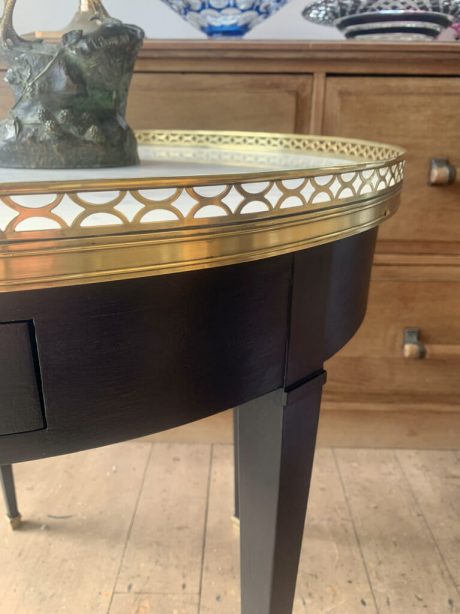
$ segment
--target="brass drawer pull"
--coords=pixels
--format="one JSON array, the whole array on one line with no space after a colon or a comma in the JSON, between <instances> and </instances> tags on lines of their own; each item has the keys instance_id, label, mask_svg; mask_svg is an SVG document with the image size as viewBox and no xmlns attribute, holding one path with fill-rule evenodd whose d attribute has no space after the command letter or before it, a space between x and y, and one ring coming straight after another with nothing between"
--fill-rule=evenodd
<instances>
[{"instance_id":1,"label":"brass drawer pull","mask_svg":"<svg viewBox=\"0 0 460 614\"><path fill-rule=\"evenodd\" d=\"M428 183L431 186L441 186L450 185L455 182L457 172L455 166L453 166L447 158L432 158L430 165Z\"/></svg>"},{"instance_id":2,"label":"brass drawer pull","mask_svg":"<svg viewBox=\"0 0 460 614\"><path fill-rule=\"evenodd\" d=\"M431 358L436 359L447 359L450 357L460 357L460 345L430 344L424 344L420 339L420 329L411 327L404 329L403 350L404 359L427 359Z\"/></svg>"}]
</instances>

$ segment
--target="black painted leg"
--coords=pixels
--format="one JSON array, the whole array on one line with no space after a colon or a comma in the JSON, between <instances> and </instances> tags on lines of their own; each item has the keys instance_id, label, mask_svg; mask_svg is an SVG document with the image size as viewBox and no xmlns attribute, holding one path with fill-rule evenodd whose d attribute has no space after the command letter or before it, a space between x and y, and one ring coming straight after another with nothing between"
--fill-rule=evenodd
<instances>
[{"instance_id":1,"label":"black painted leg","mask_svg":"<svg viewBox=\"0 0 460 614\"><path fill-rule=\"evenodd\" d=\"M325 380L325 373L321 373L286 394L281 389L242 406L239 411L238 427L239 435L239 465L241 540L242 614L288 614L292 612L314 454L322 388Z\"/></svg>"},{"instance_id":2,"label":"black painted leg","mask_svg":"<svg viewBox=\"0 0 460 614\"><path fill-rule=\"evenodd\" d=\"M235 495L234 502L234 518L237 522L239 519L239 430L238 426L239 420L239 408L235 408L233 411L233 424L234 446L234 491Z\"/></svg>"},{"instance_id":3,"label":"black painted leg","mask_svg":"<svg viewBox=\"0 0 460 614\"><path fill-rule=\"evenodd\" d=\"M0 465L0 481L2 488L6 509L6 513L13 530L17 529L21 523L21 516L18 510L15 486L12 465Z\"/></svg>"}]
</instances>

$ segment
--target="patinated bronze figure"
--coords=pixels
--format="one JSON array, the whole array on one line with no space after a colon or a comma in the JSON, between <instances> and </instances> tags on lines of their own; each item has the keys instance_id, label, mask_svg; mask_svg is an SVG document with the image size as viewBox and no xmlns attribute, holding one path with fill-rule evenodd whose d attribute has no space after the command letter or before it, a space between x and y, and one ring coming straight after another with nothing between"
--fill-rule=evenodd
<instances>
[{"instance_id":1,"label":"patinated bronze figure","mask_svg":"<svg viewBox=\"0 0 460 614\"><path fill-rule=\"evenodd\" d=\"M125 119L126 103L134 64L145 34L138 26L128 25L110 17L100 0L82 0L77 14L58 42L24 39L17 34L13 26L13 13L17 0L6 0L4 11L0 24L0 50L9 67L5 78L14 91L16 101L7 119L0 123L0 166L20 168L82 168L132 165L138 163L137 146L135 138Z\"/></svg>"}]
</instances>

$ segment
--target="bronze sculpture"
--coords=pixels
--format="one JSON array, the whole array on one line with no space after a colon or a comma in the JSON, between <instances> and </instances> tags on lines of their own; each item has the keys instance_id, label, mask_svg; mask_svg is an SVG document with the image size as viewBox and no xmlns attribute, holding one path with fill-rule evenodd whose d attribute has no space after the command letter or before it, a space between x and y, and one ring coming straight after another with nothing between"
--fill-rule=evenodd
<instances>
[{"instance_id":1,"label":"bronze sculpture","mask_svg":"<svg viewBox=\"0 0 460 614\"><path fill-rule=\"evenodd\" d=\"M109 15L100 0L82 0L76 16L58 41L26 40L18 35L13 26L13 14L17 0L6 0L3 16L0 21L0 52L9 67L5 78L13 90L16 99L7 119L0 123L0 166L20 168L80 168L124 166L138 163L136 139L125 119L128 92L135 61L145 33L137 26L124 24Z\"/></svg>"}]
</instances>

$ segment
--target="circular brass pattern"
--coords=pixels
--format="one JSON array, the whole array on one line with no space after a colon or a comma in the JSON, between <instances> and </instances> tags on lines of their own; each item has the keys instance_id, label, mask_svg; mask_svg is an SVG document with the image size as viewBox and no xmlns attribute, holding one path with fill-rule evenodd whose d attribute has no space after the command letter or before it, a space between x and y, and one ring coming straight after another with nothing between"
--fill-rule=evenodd
<instances>
[{"instance_id":1,"label":"circular brass pattern","mask_svg":"<svg viewBox=\"0 0 460 614\"><path fill-rule=\"evenodd\" d=\"M364 141L295 135L226 132L142 131L137 134L139 143L168 149L168 159L186 155L187 148L195 148L190 155L222 161L223 167L242 151L253 163L246 173L223 172L179 177L150 177L135 179L32 182L0 184L0 292L105 281L233 264L282 254L346 237L376 226L397 210L404 171L404 152L398 148ZM295 154L300 153L332 157L344 161L334 167L263 169L263 157L271 153ZM40 225L40 230L34 229L33 223Z\"/></svg>"}]
</instances>

